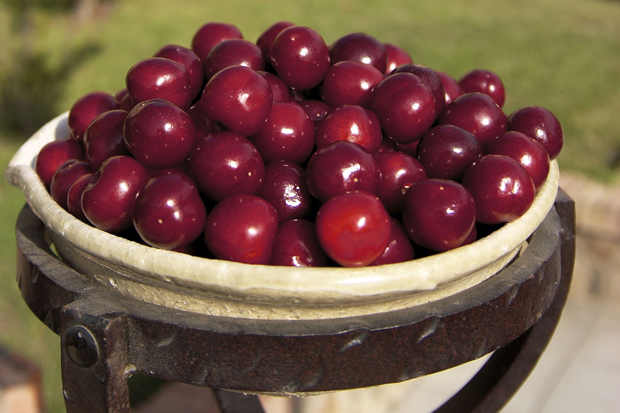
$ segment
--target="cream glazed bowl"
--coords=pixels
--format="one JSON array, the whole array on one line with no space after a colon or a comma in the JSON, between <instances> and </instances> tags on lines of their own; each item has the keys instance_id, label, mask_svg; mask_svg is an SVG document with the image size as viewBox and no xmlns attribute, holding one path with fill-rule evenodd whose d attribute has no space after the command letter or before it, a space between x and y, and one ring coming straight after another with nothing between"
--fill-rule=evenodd
<instances>
[{"instance_id":1,"label":"cream glazed bowl","mask_svg":"<svg viewBox=\"0 0 620 413\"><path fill-rule=\"evenodd\" d=\"M552 162L547 181L540 189L530 209L521 217L471 244L446 252L401 263L361 268L342 268L338 267L304 268L246 264L198 257L154 248L101 231L75 218L59 206L50 196L34 170L34 163L39 150L51 140L66 138L68 131L66 112L50 121L21 146L10 162L6 171L6 179L22 191L30 208L45 225L59 258L87 278L119 293L146 302L179 310L237 318L282 320L339 318L372 314L416 306L445 298L477 285L500 271L527 247L527 240L552 208L558 191L559 171L557 161Z\"/></svg>"}]
</instances>

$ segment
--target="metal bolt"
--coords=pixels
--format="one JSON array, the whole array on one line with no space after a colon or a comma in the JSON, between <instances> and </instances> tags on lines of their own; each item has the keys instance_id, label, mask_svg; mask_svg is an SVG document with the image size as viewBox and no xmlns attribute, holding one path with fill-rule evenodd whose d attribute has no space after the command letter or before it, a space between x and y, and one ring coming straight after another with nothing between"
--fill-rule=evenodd
<instances>
[{"instance_id":1,"label":"metal bolt","mask_svg":"<svg viewBox=\"0 0 620 413\"><path fill-rule=\"evenodd\" d=\"M81 326L73 326L66 332L64 342L67 353L71 361L79 367L88 367L94 364L98 360L99 352L97 341L89 330Z\"/></svg>"}]
</instances>

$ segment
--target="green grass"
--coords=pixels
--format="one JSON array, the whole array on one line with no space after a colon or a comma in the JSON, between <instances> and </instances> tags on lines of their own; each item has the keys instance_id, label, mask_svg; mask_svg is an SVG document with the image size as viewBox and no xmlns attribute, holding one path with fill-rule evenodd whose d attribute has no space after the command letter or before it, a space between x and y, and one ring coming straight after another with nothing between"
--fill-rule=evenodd
<instances>
[{"instance_id":1,"label":"green grass","mask_svg":"<svg viewBox=\"0 0 620 413\"><path fill-rule=\"evenodd\" d=\"M366 32L384 41L398 44L410 52L415 62L450 73L457 78L473 68L487 68L499 74L507 87L506 113L528 105L544 106L553 111L563 124L566 143L559 160L563 169L580 171L605 181L617 181L619 175L614 160L620 150L620 69L620 3L600 0L533 0L515 1L469 0L458 2L443 0L413 2L404 0L320 0L301 2L286 0L253 1L157 0L117 0L110 14L81 23L64 15L36 14L36 49L50 53L50 65L58 64L74 48L84 47L95 52L82 62L76 62L56 107L56 113L65 112L79 96L93 90L117 91L123 87L126 72L136 61L151 56L162 44L173 43L189 46L193 32L208 20L234 23L242 30L246 39L254 41L274 21L287 20L314 28L330 43L342 35L356 31ZM51 413L63 410L59 365L59 340L36 320L22 302L15 284L15 245L13 228L17 214L23 203L21 194L2 180L0 184L0 312L0 343L24 354L44 366L45 395ZM3 136L0 142L0 163L3 169L23 138ZM10 36L8 14L0 4L0 43L7 47L19 47Z\"/></svg>"}]
</instances>

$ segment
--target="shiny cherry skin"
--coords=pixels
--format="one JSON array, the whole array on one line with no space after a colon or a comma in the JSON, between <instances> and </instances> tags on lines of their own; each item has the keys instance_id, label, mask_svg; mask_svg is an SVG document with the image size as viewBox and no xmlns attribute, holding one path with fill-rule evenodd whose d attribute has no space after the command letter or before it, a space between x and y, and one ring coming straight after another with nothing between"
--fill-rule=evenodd
<instances>
[{"instance_id":1,"label":"shiny cherry skin","mask_svg":"<svg viewBox=\"0 0 620 413\"><path fill-rule=\"evenodd\" d=\"M273 99L271 87L268 81L255 71L247 67L241 66L231 66L220 71L211 78L204 88L201 100L201 107L207 118L214 122L220 122L229 130L247 137L255 134L262 128L267 120L271 107Z\"/></svg>"},{"instance_id":2,"label":"shiny cherry skin","mask_svg":"<svg viewBox=\"0 0 620 413\"><path fill-rule=\"evenodd\" d=\"M314 124L303 108L295 102L273 102L271 106L267 121L259 131L249 138L257 149L265 163L269 163L282 160L298 164L305 162L313 152L315 143L315 131Z\"/></svg>"},{"instance_id":3,"label":"shiny cherry skin","mask_svg":"<svg viewBox=\"0 0 620 413\"><path fill-rule=\"evenodd\" d=\"M442 82L444 87L445 95L445 105L449 104L455 99L460 96L464 94L463 90L456 79L448 74L440 71L436 71Z\"/></svg>"},{"instance_id":4,"label":"shiny cherry skin","mask_svg":"<svg viewBox=\"0 0 620 413\"><path fill-rule=\"evenodd\" d=\"M375 193L382 202L389 213L393 214L401 211L404 205L405 194L411 185L427 178L427 174L425 169L419 161L412 156L406 153L398 151L385 151L375 154L374 156L380 175L380 179Z\"/></svg>"},{"instance_id":5,"label":"shiny cherry skin","mask_svg":"<svg viewBox=\"0 0 620 413\"><path fill-rule=\"evenodd\" d=\"M328 146L315 152L309 159L306 172L308 187L312 195L322 203L333 197L349 191L360 190L370 193L374 193L378 185L380 176L376 163L372 155L363 147L355 143L347 141L336 141Z\"/></svg>"},{"instance_id":6,"label":"shiny cherry skin","mask_svg":"<svg viewBox=\"0 0 620 413\"><path fill-rule=\"evenodd\" d=\"M306 180L306 171L300 166L293 163L281 161L265 164L265 172L262 186L256 195L268 201L276 210L281 223L292 219L303 218L310 211L313 201L311 193L309 191Z\"/></svg>"},{"instance_id":7,"label":"shiny cherry skin","mask_svg":"<svg viewBox=\"0 0 620 413\"><path fill-rule=\"evenodd\" d=\"M127 116L125 121L123 134L126 147L135 158L146 167L157 168L166 168L177 164L186 159L195 142L196 131L193 122L187 113L165 99L153 99L137 104Z\"/></svg>"},{"instance_id":8,"label":"shiny cherry skin","mask_svg":"<svg viewBox=\"0 0 620 413\"><path fill-rule=\"evenodd\" d=\"M221 125L207 118L203 111L201 106L200 101L197 101L187 112L193 123L196 131L196 139L200 138L209 134L213 132L221 130Z\"/></svg>"},{"instance_id":9,"label":"shiny cherry skin","mask_svg":"<svg viewBox=\"0 0 620 413\"><path fill-rule=\"evenodd\" d=\"M316 218L316 230L320 244L329 257L342 266L349 267L360 267L368 265L375 261L384 251L390 239L391 231L390 216L379 199L371 193L360 191L352 191L334 197L322 204Z\"/></svg>"},{"instance_id":10,"label":"shiny cherry skin","mask_svg":"<svg viewBox=\"0 0 620 413\"><path fill-rule=\"evenodd\" d=\"M397 45L390 43L384 43L384 46L387 52L387 61L386 70L384 74L386 75L391 74L393 70L402 65L407 64L414 63L409 53L404 49Z\"/></svg>"},{"instance_id":11,"label":"shiny cherry skin","mask_svg":"<svg viewBox=\"0 0 620 413\"><path fill-rule=\"evenodd\" d=\"M556 159L562 149L564 141L562 127L559 121L552 112L545 108L538 106L532 106L519 109L508 116L508 130L517 131L525 134L531 138L541 143L548 153L551 160Z\"/></svg>"},{"instance_id":12,"label":"shiny cherry skin","mask_svg":"<svg viewBox=\"0 0 620 413\"><path fill-rule=\"evenodd\" d=\"M317 123L316 134L316 145L317 149L322 149L337 141L348 141L356 143L366 149L371 153L377 152L381 144L382 136L381 126L377 117L373 112L358 105L345 105L331 110L321 121Z\"/></svg>"},{"instance_id":13,"label":"shiny cherry skin","mask_svg":"<svg viewBox=\"0 0 620 413\"><path fill-rule=\"evenodd\" d=\"M387 77L377 85L373 91L369 107L377 116L385 133L398 143L410 143L420 138L432 125L436 119L435 102L434 96L416 75L409 73L397 73Z\"/></svg>"},{"instance_id":14,"label":"shiny cherry skin","mask_svg":"<svg viewBox=\"0 0 620 413\"><path fill-rule=\"evenodd\" d=\"M317 86L322 82L325 75L330 66L330 57L329 50L322 37L315 30L302 26L291 26L281 31L275 38L270 51L270 64L281 79L292 89L302 91L309 90Z\"/></svg>"},{"instance_id":15,"label":"shiny cherry skin","mask_svg":"<svg viewBox=\"0 0 620 413\"><path fill-rule=\"evenodd\" d=\"M508 131L493 142L488 149L488 154L506 155L518 161L526 170L532 179L537 190L543 185L547 178L550 168L550 160L547 152L543 146L539 142L532 139L523 133L515 131Z\"/></svg>"},{"instance_id":16,"label":"shiny cherry skin","mask_svg":"<svg viewBox=\"0 0 620 413\"><path fill-rule=\"evenodd\" d=\"M35 161L35 165L34 169L45 187L49 188L54 174L59 167L65 162L71 159L84 159L84 145L72 138L66 139L55 140L46 144L40 149Z\"/></svg>"},{"instance_id":17,"label":"shiny cherry skin","mask_svg":"<svg viewBox=\"0 0 620 413\"><path fill-rule=\"evenodd\" d=\"M328 70L325 76L321 89L321 97L323 102L333 108L345 105L351 105L368 106L372 91L377 84L384 78L384 75L374 67L360 62L350 61L342 61L332 65Z\"/></svg>"},{"instance_id":18,"label":"shiny cherry skin","mask_svg":"<svg viewBox=\"0 0 620 413\"><path fill-rule=\"evenodd\" d=\"M286 21L280 21L273 24L260 35L257 39L256 44L260 49L262 53L265 62L269 62L269 51L277 35L283 30L296 24Z\"/></svg>"},{"instance_id":19,"label":"shiny cherry skin","mask_svg":"<svg viewBox=\"0 0 620 413\"><path fill-rule=\"evenodd\" d=\"M80 160L73 159L65 162L58 168L53 177L50 186L50 193L52 197L63 209L67 210L67 197L70 187L82 176L90 173L91 171L88 163Z\"/></svg>"},{"instance_id":20,"label":"shiny cherry skin","mask_svg":"<svg viewBox=\"0 0 620 413\"><path fill-rule=\"evenodd\" d=\"M83 135L91 122L99 115L110 110L118 109L120 105L114 96L106 92L91 92L81 97L75 101L70 110L68 116L68 123L69 129L73 138L81 143L83 139Z\"/></svg>"},{"instance_id":21,"label":"shiny cherry skin","mask_svg":"<svg viewBox=\"0 0 620 413\"><path fill-rule=\"evenodd\" d=\"M501 155L485 155L478 161L468 168L462 180L463 185L471 192L476 203L476 211L477 221L484 224L500 224L514 221L523 215L532 204L535 196L535 186L527 171L515 160L507 156Z\"/></svg>"},{"instance_id":22,"label":"shiny cherry skin","mask_svg":"<svg viewBox=\"0 0 620 413\"><path fill-rule=\"evenodd\" d=\"M265 63L263 59L261 50L253 43L247 40L241 39L227 39L213 47L203 64L205 78L210 79L214 74L227 67L238 65L247 67L257 71L261 71L265 69Z\"/></svg>"},{"instance_id":23,"label":"shiny cherry skin","mask_svg":"<svg viewBox=\"0 0 620 413\"><path fill-rule=\"evenodd\" d=\"M293 219L281 223L276 233L273 244L272 258L270 264L280 266L309 267L323 267L328 265L328 259L320 244L316 233L315 224L304 219Z\"/></svg>"},{"instance_id":24,"label":"shiny cherry skin","mask_svg":"<svg viewBox=\"0 0 620 413\"><path fill-rule=\"evenodd\" d=\"M329 47L331 62L334 64L343 61L354 61L363 63L375 67L381 73L385 73L387 66L387 61L388 55L384 44L372 36L364 33L350 33L339 38Z\"/></svg>"},{"instance_id":25,"label":"shiny cherry skin","mask_svg":"<svg viewBox=\"0 0 620 413\"><path fill-rule=\"evenodd\" d=\"M215 201L219 201L226 197L240 193L255 194L261 187L264 175L264 162L254 145L245 137L236 133L228 131L221 131L212 133L197 140L189 156L189 162L192 174L199 190Z\"/></svg>"},{"instance_id":26,"label":"shiny cherry skin","mask_svg":"<svg viewBox=\"0 0 620 413\"><path fill-rule=\"evenodd\" d=\"M95 172L82 194L82 209L89 222L99 229L112 233L118 233L132 226L133 210L136 196L150 178L148 171L136 160L129 156L114 156L105 161L99 170Z\"/></svg>"},{"instance_id":27,"label":"shiny cherry skin","mask_svg":"<svg viewBox=\"0 0 620 413\"><path fill-rule=\"evenodd\" d=\"M273 101L278 102L287 102L292 100L291 91L285 83L278 77L274 74L270 72L262 71L256 71L269 82L272 91Z\"/></svg>"},{"instance_id":28,"label":"shiny cherry skin","mask_svg":"<svg viewBox=\"0 0 620 413\"><path fill-rule=\"evenodd\" d=\"M476 69L467 73L460 78L458 82L465 94L468 93L478 92L488 94L497 103L499 107L503 107L505 100L505 87L500 77L495 73L489 70L483 69Z\"/></svg>"},{"instance_id":29,"label":"shiny cherry skin","mask_svg":"<svg viewBox=\"0 0 620 413\"><path fill-rule=\"evenodd\" d=\"M400 221L393 217L390 217L390 223L391 227L390 236L388 243L382 254L374 261L368 265L372 266L381 265L404 262L412 260L415 258L415 253L414 248L403 226Z\"/></svg>"},{"instance_id":30,"label":"shiny cherry skin","mask_svg":"<svg viewBox=\"0 0 620 413\"><path fill-rule=\"evenodd\" d=\"M91 170L96 171L107 158L114 156L128 154L128 150L125 144L123 136L123 127L128 114L126 111L118 109L102 113L91 123L84 134L84 144L86 159L90 164Z\"/></svg>"},{"instance_id":31,"label":"shiny cherry skin","mask_svg":"<svg viewBox=\"0 0 620 413\"><path fill-rule=\"evenodd\" d=\"M477 92L472 93L467 93L457 98L444 108L438 119L438 123L443 125L448 124L456 126L466 130L475 136L484 148L491 142L506 131L507 125L507 121L505 115L497 104L490 96Z\"/></svg>"},{"instance_id":32,"label":"shiny cherry skin","mask_svg":"<svg viewBox=\"0 0 620 413\"><path fill-rule=\"evenodd\" d=\"M207 247L215 258L232 261L253 264L269 264L271 260L274 237L278 228L278 218L276 210L266 201L254 195L246 194L236 194L228 197L219 202L211 211L207 219L204 234Z\"/></svg>"},{"instance_id":33,"label":"shiny cherry skin","mask_svg":"<svg viewBox=\"0 0 620 413\"><path fill-rule=\"evenodd\" d=\"M326 116L330 109L328 105L323 102L319 100L308 99L303 101L299 103L306 112L310 118L315 124L322 120Z\"/></svg>"},{"instance_id":34,"label":"shiny cherry skin","mask_svg":"<svg viewBox=\"0 0 620 413\"><path fill-rule=\"evenodd\" d=\"M172 60L182 65L188 74L190 83L192 99L195 99L202 91L204 83L203 65L199 57L190 49L179 45L171 44L162 47L155 53L154 57L160 57Z\"/></svg>"},{"instance_id":35,"label":"shiny cherry skin","mask_svg":"<svg viewBox=\"0 0 620 413\"><path fill-rule=\"evenodd\" d=\"M82 210L81 201L83 191L90 181L94 173L90 172L77 179L69 189L67 196L67 211L71 214L76 218L84 222L88 222L88 221Z\"/></svg>"},{"instance_id":36,"label":"shiny cherry skin","mask_svg":"<svg viewBox=\"0 0 620 413\"><path fill-rule=\"evenodd\" d=\"M220 22L210 22L201 26L195 33L192 38L191 44L191 48L201 61L205 61L212 48L219 43L227 39L242 39L243 36L240 30L234 25Z\"/></svg>"},{"instance_id":37,"label":"shiny cherry skin","mask_svg":"<svg viewBox=\"0 0 620 413\"><path fill-rule=\"evenodd\" d=\"M438 125L429 130L420 140L418 144L417 157L420 162L424 167L429 177L443 179L460 180L466 169L473 163L482 157L483 150L481 145L472 133L453 125Z\"/></svg>"},{"instance_id":38,"label":"shiny cherry skin","mask_svg":"<svg viewBox=\"0 0 620 413\"><path fill-rule=\"evenodd\" d=\"M435 100L435 113L438 117L445 106L445 92L443 83L436 71L428 67L412 63L399 66L391 74L400 73L411 73L419 77L422 82L429 90L432 93Z\"/></svg>"},{"instance_id":39,"label":"shiny cherry skin","mask_svg":"<svg viewBox=\"0 0 620 413\"><path fill-rule=\"evenodd\" d=\"M151 246L163 249L172 250L191 244L201 235L206 223L207 212L205 206L193 181L186 175L178 172L159 175L150 179L138 194L135 203L133 213L133 225L142 239Z\"/></svg>"},{"instance_id":40,"label":"shiny cherry skin","mask_svg":"<svg viewBox=\"0 0 620 413\"><path fill-rule=\"evenodd\" d=\"M191 105L193 100L192 89L188 73L181 64L169 59L160 57L152 57L140 61L130 68L126 76L126 86L132 98L134 105L152 99L164 99L169 101L183 110L187 110Z\"/></svg>"},{"instance_id":41,"label":"shiny cherry skin","mask_svg":"<svg viewBox=\"0 0 620 413\"><path fill-rule=\"evenodd\" d=\"M476 221L476 205L471 193L464 186L457 182L448 180L430 178L412 185L406 194L404 208L402 214L403 224L411 240L418 245L436 252L444 252L461 246L469 236Z\"/></svg>"}]
</instances>

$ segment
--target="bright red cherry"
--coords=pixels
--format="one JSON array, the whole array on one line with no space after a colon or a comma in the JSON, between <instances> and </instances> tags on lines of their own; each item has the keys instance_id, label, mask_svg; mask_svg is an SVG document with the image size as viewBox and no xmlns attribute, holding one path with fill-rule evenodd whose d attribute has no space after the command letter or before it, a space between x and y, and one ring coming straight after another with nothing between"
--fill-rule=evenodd
<instances>
[{"instance_id":1,"label":"bright red cherry","mask_svg":"<svg viewBox=\"0 0 620 413\"><path fill-rule=\"evenodd\" d=\"M314 223L303 219L293 219L281 223L274 238L271 265L303 267L321 267L328 265L328 259L318 240Z\"/></svg>"},{"instance_id":2,"label":"bright red cherry","mask_svg":"<svg viewBox=\"0 0 620 413\"><path fill-rule=\"evenodd\" d=\"M160 57L172 60L182 65L188 74L190 83L192 99L196 98L202 91L204 81L203 66L199 57L190 49L179 45L170 44L162 47L155 53L154 57Z\"/></svg>"},{"instance_id":3,"label":"bright red cherry","mask_svg":"<svg viewBox=\"0 0 620 413\"><path fill-rule=\"evenodd\" d=\"M413 260L415 257L415 253L414 248L403 226L400 221L393 217L390 217L390 222L391 228L390 237L387 245L382 254L374 261L369 265L373 266L403 262Z\"/></svg>"},{"instance_id":4,"label":"bright red cherry","mask_svg":"<svg viewBox=\"0 0 620 413\"><path fill-rule=\"evenodd\" d=\"M83 135L90 123L99 115L110 110L119 108L119 103L114 96L106 92L91 92L77 99L70 109L68 116L68 125L71 132L71 136L78 141L82 143Z\"/></svg>"},{"instance_id":5,"label":"bright red cherry","mask_svg":"<svg viewBox=\"0 0 620 413\"><path fill-rule=\"evenodd\" d=\"M204 61L213 47L219 43L227 39L242 39L243 36L240 30L235 26L230 24L217 22L210 22L203 25L197 30L192 39L191 46L192 49L199 58Z\"/></svg>"},{"instance_id":6,"label":"bright red cherry","mask_svg":"<svg viewBox=\"0 0 620 413\"><path fill-rule=\"evenodd\" d=\"M436 71L428 67L412 63L398 66L391 74L400 73L411 73L417 76L433 95L435 102L435 113L438 117L445 106L445 92L443 83Z\"/></svg>"},{"instance_id":7,"label":"bright red cherry","mask_svg":"<svg viewBox=\"0 0 620 413\"><path fill-rule=\"evenodd\" d=\"M50 186L50 193L52 197L63 209L67 209L67 197L69 190L74 183L82 176L90 173L91 171L88 163L77 159L73 159L65 162L58 168L53 177Z\"/></svg>"},{"instance_id":8,"label":"bright red cherry","mask_svg":"<svg viewBox=\"0 0 620 413\"><path fill-rule=\"evenodd\" d=\"M86 158L89 163L92 170L97 170L106 159L113 156L129 154L123 138L123 127L128 114L126 111L120 109L104 112L91 122L84 135L84 146L86 154Z\"/></svg>"},{"instance_id":9,"label":"bright red cherry","mask_svg":"<svg viewBox=\"0 0 620 413\"><path fill-rule=\"evenodd\" d=\"M65 162L71 159L84 159L84 149L83 144L71 138L67 139L55 140L46 144L40 149L35 162L35 170L45 187L49 188L54 174L59 167Z\"/></svg>"},{"instance_id":10,"label":"bright red cherry","mask_svg":"<svg viewBox=\"0 0 620 413\"><path fill-rule=\"evenodd\" d=\"M270 72L262 71L256 71L268 81L271 87L273 97L273 101L278 102L287 102L292 100L291 91L285 83L278 77L274 74Z\"/></svg>"},{"instance_id":11,"label":"bright red cherry","mask_svg":"<svg viewBox=\"0 0 620 413\"><path fill-rule=\"evenodd\" d=\"M451 103L455 99L460 96L464 94L464 92L461 87L458 83L458 81L448 74L440 71L436 71L442 82L444 86L445 96L445 104L447 105Z\"/></svg>"},{"instance_id":12,"label":"bright red cherry","mask_svg":"<svg viewBox=\"0 0 620 413\"><path fill-rule=\"evenodd\" d=\"M309 99L303 101L299 103L304 109L310 118L315 124L322 120L326 116L330 109L328 105L323 102L319 100L313 100Z\"/></svg>"},{"instance_id":13,"label":"bright red cherry","mask_svg":"<svg viewBox=\"0 0 620 413\"><path fill-rule=\"evenodd\" d=\"M313 200L308 188L306 180L306 173L304 169L298 165L288 162L280 161L267 164L265 167L265 172L262 186L256 195L266 200L272 204L278 213L279 221L282 222L298 218L303 218L311 209Z\"/></svg>"},{"instance_id":14,"label":"bright red cherry","mask_svg":"<svg viewBox=\"0 0 620 413\"><path fill-rule=\"evenodd\" d=\"M487 94L501 107L503 107L505 100L505 88L503 82L497 74L489 70L480 69L476 69L465 74L458 82L465 93L469 93L478 92Z\"/></svg>"},{"instance_id":15,"label":"bright red cherry","mask_svg":"<svg viewBox=\"0 0 620 413\"><path fill-rule=\"evenodd\" d=\"M334 64L341 61L354 61L363 63L375 67L381 73L385 73L387 66L387 61L388 55L384 44L372 36L364 33L350 33L336 40L329 48L331 61Z\"/></svg>"},{"instance_id":16,"label":"bright red cherry","mask_svg":"<svg viewBox=\"0 0 620 413\"><path fill-rule=\"evenodd\" d=\"M321 97L324 103L333 108L345 105L352 105L367 106L370 100L371 94L374 88L385 76L374 67L360 62L348 61L342 61L332 65L328 70L325 76L321 89Z\"/></svg>"},{"instance_id":17,"label":"bright red cherry","mask_svg":"<svg viewBox=\"0 0 620 413\"><path fill-rule=\"evenodd\" d=\"M252 42L242 39L227 39L213 47L203 64L205 78L210 79L214 74L227 67L238 65L247 67L257 71L261 71L265 69L265 63L262 56L261 50Z\"/></svg>"},{"instance_id":18,"label":"bright red cherry","mask_svg":"<svg viewBox=\"0 0 620 413\"><path fill-rule=\"evenodd\" d=\"M541 143L547 151L551 160L556 159L562 149L564 140L562 127L559 121L552 112L545 108L537 106L531 106L514 111L508 118L508 130L516 131L520 132Z\"/></svg>"},{"instance_id":19,"label":"bright red cherry","mask_svg":"<svg viewBox=\"0 0 620 413\"><path fill-rule=\"evenodd\" d=\"M414 63L411 57L407 51L399 46L391 43L384 43L387 53L387 63L386 70L384 74L387 75L389 74L400 65Z\"/></svg>"},{"instance_id":20,"label":"bright red cherry","mask_svg":"<svg viewBox=\"0 0 620 413\"><path fill-rule=\"evenodd\" d=\"M272 45L274 40L279 33L283 30L287 28L295 25L296 24L286 21L282 21L275 23L262 33L257 40L256 44L260 49L264 58L265 62L269 62L269 51Z\"/></svg>"},{"instance_id":21,"label":"bright red cherry","mask_svg":"<svg viewBox=\"0 0 620 413\"><path fill-rule=\"evenodd\" d=\"M85 222L89 222L83 212L81 202L82 195L84 190L90 181L94 173L87 173L76 180L70 188L67 194L67 211L71 214L76 218Z\"/></svg>"},{"instance_id":22,"label":"bright red cherry","mask_svg":"<svg viewBox=\"0 0 620 413\"><path fill-rule=\"evenodd\" d=\"M377 153L374 157L380 174L380 179L375 193L390 213L396 213L401 211L404 205L405 194L411 185L427 178L427 174L424 168L420 162L412 156L406 153L398 151L386 151Z\"/></svg>"},{"instance_id":23,"label":"bright red cherry","mask_svg":"<svg viewBox=\"0 0 620 413\"><path fill-rule=\"evenodd\" d=\"M371 153L377 152L381 144L382 136L381 126L377 117L373 112L360 106L354 105L347 105L332 109L321 121L317 123L316 134L316 145L317 149L322 149L337 141L349 141L357 144L365 148Z\"/></svg>"}]
</instances>

